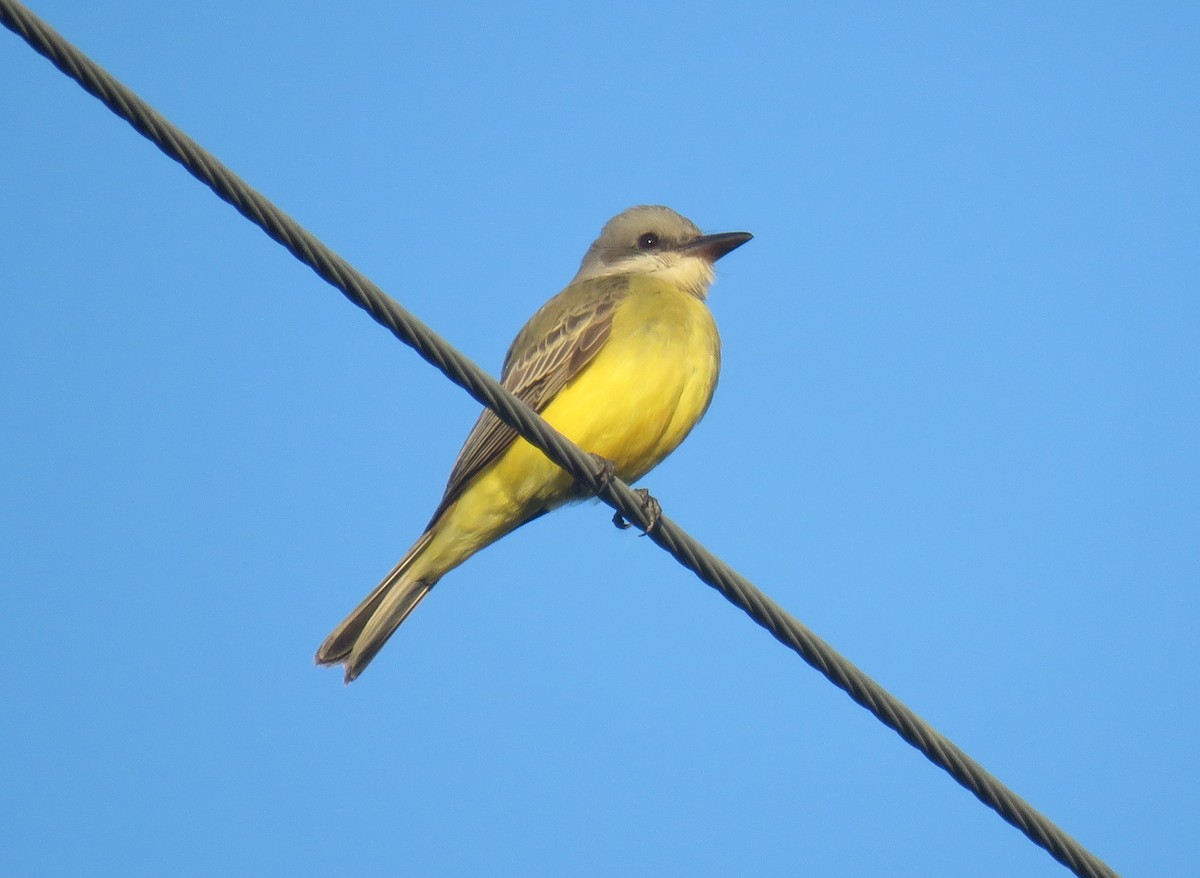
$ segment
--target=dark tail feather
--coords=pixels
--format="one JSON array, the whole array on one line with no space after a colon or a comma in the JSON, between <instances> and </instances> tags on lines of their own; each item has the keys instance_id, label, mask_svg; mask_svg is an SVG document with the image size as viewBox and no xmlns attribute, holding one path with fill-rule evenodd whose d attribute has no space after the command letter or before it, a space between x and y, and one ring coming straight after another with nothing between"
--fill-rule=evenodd
<instances>
[{"instance_id":1,"label":"dark tail feather","mask_svg":"<svg viewBox=\"0 0 1200 878\"><path fill-rule=\"evenodd\" d=\"M433 534L426 532L392 570L344 620L331 633L317 651L315 659L318 665L345 664L345 682L350 683L357 678L399 626L436 582L406 581L408 569L428 543Z\"/></svg>"}]
</instances>

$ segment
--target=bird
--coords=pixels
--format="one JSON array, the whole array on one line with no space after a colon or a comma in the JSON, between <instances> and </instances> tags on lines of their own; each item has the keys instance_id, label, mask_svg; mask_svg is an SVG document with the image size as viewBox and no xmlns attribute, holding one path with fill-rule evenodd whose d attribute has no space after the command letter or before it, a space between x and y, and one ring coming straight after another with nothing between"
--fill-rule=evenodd
<instances>
[{"instance_id":1,"label":"bird","mask_svg":"<svg viewBox=\"0 0 1200 878\"><path fill-rule=\"evenodd\" d=\"M704 234L693 222L665 206L645 205L631 207L608 221L585 253L575 278L531 317L511 343L502 366L501 384L626 483L634 483L672 452L703 417L712 400L720 369L720 338L706 301L715 262L753 237L747 232ZM345 684L354 681L442 576L491 543L555 508L588 495L570 476L486 408L468 435L451 472L441 500L422 534L392 570L329 635L316 652L317 665L344 667Z\"/></svg>"}]
</instances>

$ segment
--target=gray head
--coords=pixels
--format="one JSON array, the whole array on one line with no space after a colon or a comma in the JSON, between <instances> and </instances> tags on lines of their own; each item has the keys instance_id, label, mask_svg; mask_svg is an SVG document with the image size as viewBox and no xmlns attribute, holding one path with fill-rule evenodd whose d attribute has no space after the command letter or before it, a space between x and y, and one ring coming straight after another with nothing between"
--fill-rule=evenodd
<instances>
[{"instance_id":1,"label":"gray head","mask_svg":"<svg viewBox=\"0 0 1200 878\"><path fill-rule=\"evenodd\" d=\"M702 298L713 276L711 263L752 238L751 234L741 232L704 235L694 223L667 207L650 205L629 208L609 221L585 254L575 280L632 272L663 274L665 279L678 284Z\"/></svg>"}]
</instances>

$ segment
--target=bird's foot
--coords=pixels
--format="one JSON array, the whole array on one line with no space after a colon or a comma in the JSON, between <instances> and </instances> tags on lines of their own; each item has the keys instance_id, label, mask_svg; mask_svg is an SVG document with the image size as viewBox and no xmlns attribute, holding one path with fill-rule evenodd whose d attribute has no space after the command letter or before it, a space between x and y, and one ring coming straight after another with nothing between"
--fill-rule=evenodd
<instances>
[{"instance_id":1,"label":"bird's foot","mask_svg":"<svg viewBox=\"0 0 1200 878\"><path fill-rule=\"evenodd\" d=\"M603 493L609 486L616 476L615 465L612 461L598 454L589 452L589 456L599 465L599 471L596 475L596 480L598 484L597 494Z\"/></svg>"},{"instance_id":2,"label":"bird's foot","mask_svg":"<svg viewBox=\"0 0 1200 878\"><path fill-rule=\"evenodd\" d=\"M658 527L662 518L662 506L645 488L638 488L633 491L639 498L644 513L647 519L647 524L642 535L652 534ZM612 522L615 526L623 530L627 529L633 525L619 511L613 514Z\"/></svg>"}]
</instances>

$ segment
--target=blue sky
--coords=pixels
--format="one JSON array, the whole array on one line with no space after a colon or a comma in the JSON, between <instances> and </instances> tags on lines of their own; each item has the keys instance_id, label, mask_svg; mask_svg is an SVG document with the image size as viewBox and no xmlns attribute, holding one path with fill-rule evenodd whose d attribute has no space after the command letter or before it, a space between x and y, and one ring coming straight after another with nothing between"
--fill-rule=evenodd
<instances>
[{"instance_id":1,"label":"blue sky","mask_svg":"<svg viewBox=\"0 0 1200 878\"><path fill-rule=\"evenodd\" d=\"M539 5L73 2L42 0L36 11L465 352L493 371L524 318L568 280L603 221L632 203L669 203L709 231L752 230L757 238L722 262L710 302L724 337L724 370L712 410L682 448L644 481L675 519L1124 875L1185 874L1196 820L1200 546L1200 60L1200 12L1194 4L967 4ZM1064 875L1065 871L649 542L611 528L608 508L584 503L526 527L447 577L353 687L310 663L314 647L407 548L433 507L478 406L10 34L0 39L4 104L0 362L0 600L9 657L0 679L0 872L6 875Z\"/></svg>"}]
</instances>

